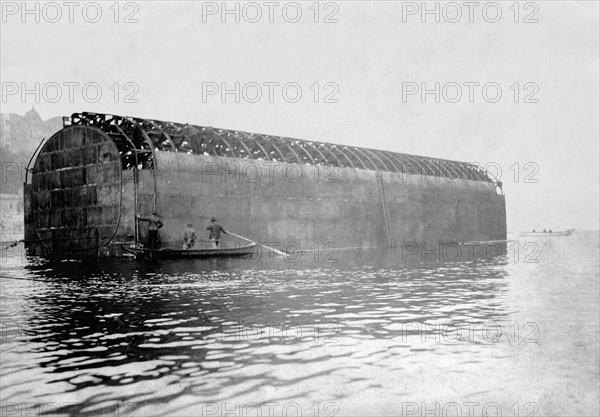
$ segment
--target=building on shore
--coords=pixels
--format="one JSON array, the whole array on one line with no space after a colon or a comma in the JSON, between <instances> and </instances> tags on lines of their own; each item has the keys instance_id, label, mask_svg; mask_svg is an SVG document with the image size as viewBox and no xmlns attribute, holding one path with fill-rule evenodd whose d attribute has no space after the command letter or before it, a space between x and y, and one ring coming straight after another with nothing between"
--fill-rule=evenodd
<instances>
[{"instance_id":1,"label":"building on shore","mask_svg":"<svg viewBox=\"0 0 600 417\"><path fill-rule=\"evenodd\" d=\"M0 217L5 218L11 218L23 215L23 193L21 192L17 194L0 194Z\"/></svg>"},{"instance_id":2,"label":"building on shore","mask_svg":"<svg viewBox=\"0 0 600 417\"><path fill-rule=\"evenodd\" d=\"M43 121L34 107L23 116L12 113L4 113L0 114L0 148L16 153L23 152L30 154L34 151L42 140L49 137L62 127L62 118L56 117Z\"/></svg>"},{"instance_id":3,"label":"building on shore","mask_svg":"<svg viewBox=\"0 0 600 417\"><path fill-rule=\"evenodd\" d=\"M22 193L23 184L25 177L25 168L31 156L43 140L48 138L62 127L62 118L50 118L44 122L36 110L32 108L23 116L12 113L0 113L0 163L2 167L0 190L0 194L13 194Z\"/></svg>"},{"instance_id":4,"label":"building on shore","mask_svg":"<svg viewBox=\"0 0 600 417\"><path fill-rule=\"evenodd\" d=\"M15 194L0 193L0 242L7 242L22 239L24 230L23 226L23 192Z\"/></svg>"},{"instance_id":5,"label":"building on shore","mask_svg":"<svg viewBox=\"0 0 600 417\"><path fill-rule=\"evenodd\" d=\"M498 240L506 239L505 199L500 184L477 166L462 162L355 147L154 120L93 113L77 113L64 120L64 128L47 140L35 156L25 186L25 241L29 252L57 256L97 256L99 252L120 255L120 245L147 241L147 225L136 221L136 216L148 216L155 210L165 223L159 234L162 247L181 248L183 231L190 222L197 231L204 231L211 218L217 217L226 229L260 242L269 242L281 249L293 244L293 250L309 250L316 245L329 243L340 249L398 247L406 243L429 244Z\"/></svg>"}]
</instances>

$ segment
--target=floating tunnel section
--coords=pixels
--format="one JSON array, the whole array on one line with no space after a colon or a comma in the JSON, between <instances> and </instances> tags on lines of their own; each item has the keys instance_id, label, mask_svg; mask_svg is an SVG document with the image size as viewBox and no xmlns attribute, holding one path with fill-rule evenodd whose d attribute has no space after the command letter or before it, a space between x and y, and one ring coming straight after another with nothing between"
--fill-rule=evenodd
<instances>
[{"instance_id":1,"label":"floating tunnel section","mask_svg":"<svg viewBox=\"0 0 600 417\"><path fill-rule=\"evenodd\" d=\"M277 242L281 248L290 243L303 250L329 242L340 248L398 247L406 242L429 243L506 239L505 199L499 183L481 168L464 162L275 136L131 117L92 113L77 113L64 119L64 128L42 144L30 161L25 187L25 238L28 252L48 256L120 256L122 245L147 242L147 227L136 220L136 215L146 216L156 210L166 224L160 232L161 246L180 248L183 230L190 221L205 241L204 230L211 217L218 217L225 227L261 242Z\"/></svg>"}]
</instances>

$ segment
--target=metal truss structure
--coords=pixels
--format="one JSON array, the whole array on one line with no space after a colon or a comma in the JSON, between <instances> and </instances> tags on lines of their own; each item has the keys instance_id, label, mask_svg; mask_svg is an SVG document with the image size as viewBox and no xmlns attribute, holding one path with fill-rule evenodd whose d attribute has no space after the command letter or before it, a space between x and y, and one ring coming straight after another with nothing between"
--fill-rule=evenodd
<instances>
[{"instance_id":1,"label":"metal truss structure","mask_svg":"<svg viewBox=\"0 0 600 417\"><path fill-rule=\"evenodd\" d=\"M95 126L109 135L114 141L121 155L123 169L142 168L154 168L153 151L178 152L191 154L262 160L290 163L320 165L408 174L442 177L452 179L491 182L496 182L486 170L473 164L455 161L356 147L238 131L132 117L84 112L74 114L69 118L63 118L64 126L75 125Z\"/></svg>"}]
</instances>

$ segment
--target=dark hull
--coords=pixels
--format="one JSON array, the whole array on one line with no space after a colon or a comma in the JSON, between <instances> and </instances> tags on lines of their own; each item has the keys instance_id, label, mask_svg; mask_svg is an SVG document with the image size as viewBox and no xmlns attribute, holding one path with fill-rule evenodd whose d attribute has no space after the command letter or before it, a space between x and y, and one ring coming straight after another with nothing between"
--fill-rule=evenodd
<instances>
[{"instance_id":1,"label":"dark hull","mask_svg":"<svg viewBox=\"0 0 600 417\"><path fill-rule=\"evenodd\" d=\"M141 248L129 247L124 246L123 250L134 255L139 258L166 259L177 259L200 258L227 257L245 256L250 255L256 252L256 244L250 244L245 246L233 248L219 249L184 250L170 249L165 249L153 250Z\"/></svg>"},{"instance_id":2,"label":"dark hull","mask_svg":"<svg viewBox=\"0 0 600 417\"><path fill-rule=\"evenodd\" d=\"M24 192L25 240L27 253L43 256L72 257L72 253L90 257L121 256L124 242L149 243L148 223L136 221L136 215L147 216L155 210L165 223L157 236L163 248L182 248L182 234L189 224L204 237L212 217L216 216L226 229L286 252L314 251L326 245L337 249L402 247L418 245L426 251L442 242L480 242L506 239L505 199L496 183L479 172L476 166L464 163L362 149L353 149L296 140L289 142L244 134L247 141L235 139L240 132L215 133L208 128L183 139L181 130L171 146L159 130L139 137L139 126L156 126L143 120L134 126L129 119L90 115L77 120L82 124L67 126L44 142L31 165ZM160 257L198 257L231 255L229 251L209 250L187 253L177 250L157 252ZM242 243L233 235L224 234L222 242L229 247ZM174 144L183 140L195 149L173 149ZM278 142L283 148L271 148ZM238 144L234 153L233 140Z\"/></svg>"}]
</instances>

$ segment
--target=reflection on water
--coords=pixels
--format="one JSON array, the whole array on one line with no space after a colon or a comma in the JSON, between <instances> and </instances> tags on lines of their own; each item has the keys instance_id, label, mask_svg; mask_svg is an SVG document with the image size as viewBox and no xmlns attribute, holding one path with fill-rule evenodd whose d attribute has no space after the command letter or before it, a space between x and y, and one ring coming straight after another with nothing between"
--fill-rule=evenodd
<instances>
[{"instance_id":1,"label":"reflection on water","mask_svg":"<svg viewBox=\"0 0 600 417\"><path fill-rule=\"evenodd\" d=\"M493 403L506 415L528 415L596 415L598 410L598 279L597 236L579 232L569 237L535 240L537 262L524 262L524 241L510 242L502 254L452 262L406 260L398 250L338 252L336 264L309 256L293 263L281 260L229 259L151 263L129 260L47 263L11 258L4 261L1 274L28 280L0 280L2 325L1 401L4 415L41 414L147 416L178 415L359 415L420 413L430 409L442 416L451 402L457 403L465 416L471 403L478 415Z\"/></svg>"}]
</instances>

